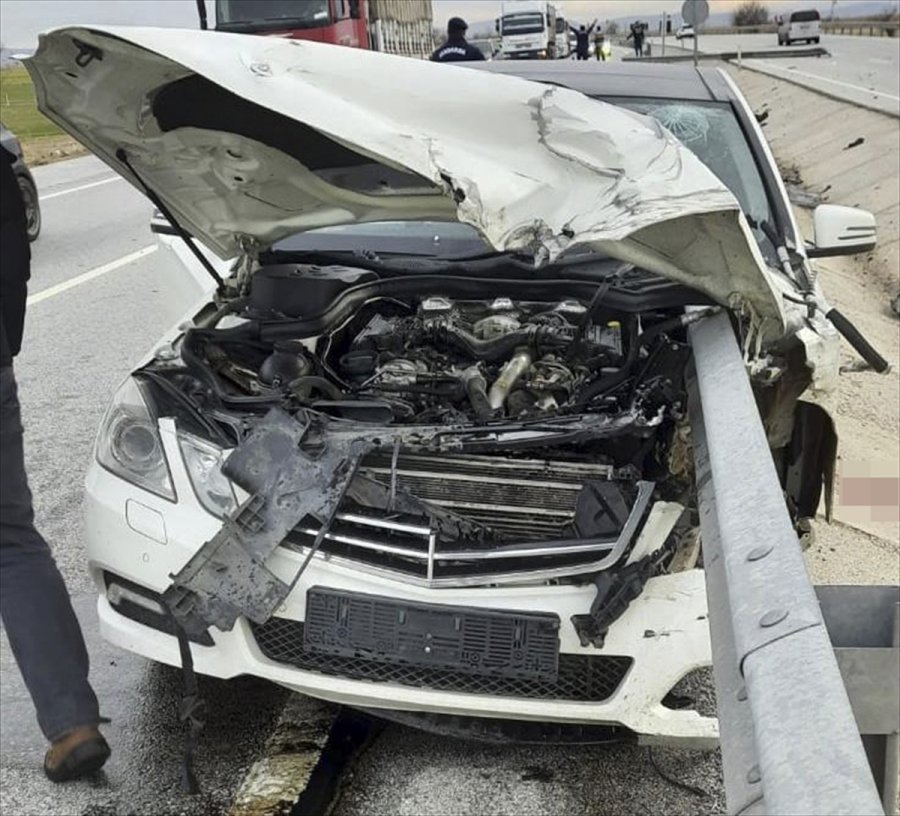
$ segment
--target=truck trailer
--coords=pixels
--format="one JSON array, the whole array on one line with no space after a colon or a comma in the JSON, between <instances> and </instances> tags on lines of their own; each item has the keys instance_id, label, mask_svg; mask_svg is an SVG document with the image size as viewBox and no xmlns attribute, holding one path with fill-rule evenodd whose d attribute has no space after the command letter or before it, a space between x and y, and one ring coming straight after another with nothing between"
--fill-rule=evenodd
<instances>
[{"instance_id":1,"label":"truck trailer","mask_svg":"<svg viewBox=\"0 0 900 816\"><path fill-rule=\"evenodd\" d=\"M214 27L218 31L259 34L294 39L303 39L427 59L434 47L431 0L216 0ZM202 27L206 28L206 12L204 0L197 0Z\"/></svg>"}]
</instances>

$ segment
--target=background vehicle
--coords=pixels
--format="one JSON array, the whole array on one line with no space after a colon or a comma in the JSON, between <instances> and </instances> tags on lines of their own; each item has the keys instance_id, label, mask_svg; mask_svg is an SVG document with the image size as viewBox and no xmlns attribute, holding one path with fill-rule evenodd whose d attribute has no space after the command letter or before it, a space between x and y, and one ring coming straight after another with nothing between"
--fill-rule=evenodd
<instances>
[{"instance_id":1,"label":"background vehicle","mask_svg":"<svg viewBox=\"0 0 900 816\"><path fill-rule=\"evenodd\" d=\"M497 20L495 25L501 39L501 51L504 59L554 59L556 55L557 43L556 9L552 4L538 0L505 0L501 5L501 17Z\"/></svg>"},{"instance_id":2,"label":"background vehicle","mask_svg":"<svg viewBox=\"0 0 900 816\"><path fill-rule=\"evenodd\" d=\"M304 39L412 56L427 57L433 49L431 0L216 0L214 28L220 32L253 33L297 39Z\"/></svg>"},{"instance_id":3,"label":"background vehicle","mask_svg":"<svg viewBox=\"0 0 900 816\"><path fill-rule=\"evenodd\" d=\"M25 163L24 157L20 142L13 133L0 123L0 145L16 157L13 168L21 190L26 208L27 228L29 240L34 241L39 235L41 227L41 217L38 193L34 179Z\"/></svg>"},{"instance_id":4,"label":"background vehicle","mask_svg":"<svg viewBox=\"0 0 900 816\"><path fill-rule=\"evenodd\" d=\"M572 51L571 43L569 35L568 23L566 19L558 15L556 18L556 58L567 58L571 55Z\"/></svg>"},{"instance_id":5,"label":"background vehicle","mask_svg":"<svg viewBox=\"0 0 900 816\"><path fill-rule=\"evenodd\" d=\"M677 31L675 35L678 40L689 38L694 38L695 34L693 26L690 24L682 24Z\"/></svg>"},{"instance_id":6,"label":"background vehicle","mask_svg":"<svg viewBox=\"0 0 900 816\"><path fill-rule=\"evenodd\" d=\"M811 9L793 12L787 15L776 17L776 22L778 26L778 45L790 45L794 42L801 41L818 44L820 40L820 14L818 10Z\"/></svg>"}]
</instances>

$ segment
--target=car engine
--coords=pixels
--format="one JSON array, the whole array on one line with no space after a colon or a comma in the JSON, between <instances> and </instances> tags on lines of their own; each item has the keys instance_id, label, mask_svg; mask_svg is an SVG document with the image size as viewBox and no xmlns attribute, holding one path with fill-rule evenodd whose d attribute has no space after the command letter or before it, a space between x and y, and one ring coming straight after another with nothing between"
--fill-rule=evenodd
<instances>
[{"instance_id":1,"label":"car engine","mask_svg":"<svg viewBox=\"0 0 900 816\"><path fill-rule=\"evenodd\" d=\"M235 326L191 329L184 338L180 354L193 378L193 396L199 404L226 410L305 407L339 418L401 425L418 424L461 426L583 413L637 411L646 416L679 411L683 403L681 378L689 350L683 340L684 312L656 309L637 313L604 305L605 286L595 287L594 298L514 298L503 295L458 298L434 292L409 296L378 295L378 286L364 283L338 293L333 302L318 304L316 317L275 314L250 301ZM337 308L347 291L374 288L374 294Z\"/></svg>"},{"instance_id":2,"label":"car engine","mask_svg":"<svg viewBox=\"0 0 900 816\"><path fill-rule=\"evenodd\" d=\"M504 296L488 301L456 301L435 295L422 300L411 315L393 315L375 311L337 359L337 369L358 395L382 399L391 405L395 415L407 421L424 422L487 421L505 417L517 419L555 412L568 403L594 370L622 365L621 323L612 320L580 332L587 308L576 301L563 301L555 304L514 302Z\"/></svg>"}]
</instances>

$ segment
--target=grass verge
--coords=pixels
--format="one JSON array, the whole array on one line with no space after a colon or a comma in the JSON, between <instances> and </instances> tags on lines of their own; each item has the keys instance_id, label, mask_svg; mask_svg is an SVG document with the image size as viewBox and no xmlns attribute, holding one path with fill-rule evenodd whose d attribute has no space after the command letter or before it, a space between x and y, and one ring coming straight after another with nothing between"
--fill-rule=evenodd
<instances>
[{"instance_id":1,"label":"grass verge","mask_svg":"<svg viewBox=\"0 0 900 816\"><path fill-rule=\"evenodd\" d=\"M39 165L83 154L86 150L76 140L66 134L51 121L38 111L33 86L25 67L10 67L0 70L0 121L20 139L28 165Z\"/></svg>"}]
</instances>

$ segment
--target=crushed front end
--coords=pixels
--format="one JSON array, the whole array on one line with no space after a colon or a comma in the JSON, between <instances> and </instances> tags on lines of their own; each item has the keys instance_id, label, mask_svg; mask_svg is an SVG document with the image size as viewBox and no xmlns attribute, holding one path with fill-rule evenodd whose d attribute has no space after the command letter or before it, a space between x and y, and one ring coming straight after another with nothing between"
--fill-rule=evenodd
<instances>
[{"instance_id":1,"label":"crushed front end","mask_svg":"<svg viewBox=\"0 0 900 816\"><path fill-rule=\"evenodd\" d=\"M497 277L380 275L364 268L282 263L256 271L248 295L180 333L133 377L159 426L160 446L177 498L177 523L165 507L166 544L141 561L132 547L92 545L93 563L104 590L100 617L107 637L158 659L179 663L168 610L189 635L197 670L220 676L253 673L316 696L368 708L616 726L646 738L710 745L716 734L715 720L664 705L675 683L710 659L685 400L685 302L697 294L613 260L586 264L569 278L517 276L514 261L495 260ZM102 485L114 475L97 466L89 475L90 519L131 539L137 531L107 502Z\"/></svg>"}]
</instances>

